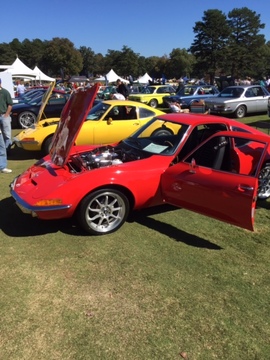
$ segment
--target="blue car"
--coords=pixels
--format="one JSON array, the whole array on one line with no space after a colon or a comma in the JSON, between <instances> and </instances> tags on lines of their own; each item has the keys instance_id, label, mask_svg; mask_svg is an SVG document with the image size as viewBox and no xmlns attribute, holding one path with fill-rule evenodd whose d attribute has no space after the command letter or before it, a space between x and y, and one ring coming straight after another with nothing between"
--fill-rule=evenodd
<instances>
[{"instance_id":1,"label":"blue car","mask_svg":"<svg viewBox=\"0 0 270 360\"><path fill-rule=\"evenodd\" d=\"M175 95L167 96L163 97L164 104L166 107L170 107L170 103L172 103L176 102L180 104L182 109L190 109L191 105L195 102L211 97L219 95L219 91L215 86L211 85L184 85Z\"/></svg>"}]
</instances>

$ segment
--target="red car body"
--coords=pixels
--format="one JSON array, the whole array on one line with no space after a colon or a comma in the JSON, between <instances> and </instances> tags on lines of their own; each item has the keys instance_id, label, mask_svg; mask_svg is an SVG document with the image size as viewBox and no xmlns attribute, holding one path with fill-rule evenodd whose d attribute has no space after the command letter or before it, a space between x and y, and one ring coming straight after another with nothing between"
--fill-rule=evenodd
<instances>
[{"instance_id":1,"label":"red car body","mask_svg":"<svg viewBox=\"0 0 270 360\"><path fill-rule=\"evenodd\" d=\"M50 155L40 160L13 181L11 185L11 194L23 211L45 220L71 217L76 214L82 227L91 234L103 234L115 231L123 224L131 210L169 203L248 229L253 230L256 201L258 193L262 199L270 196L270 174L269 153L270 136L237 121L225 118L199 114L167 114L156 117L129 138L110 146L73 146L76 136L94 100L98 87L79 91L73 94L63 110L57 131L54 136Z\"/></svg>"}]
</instances>

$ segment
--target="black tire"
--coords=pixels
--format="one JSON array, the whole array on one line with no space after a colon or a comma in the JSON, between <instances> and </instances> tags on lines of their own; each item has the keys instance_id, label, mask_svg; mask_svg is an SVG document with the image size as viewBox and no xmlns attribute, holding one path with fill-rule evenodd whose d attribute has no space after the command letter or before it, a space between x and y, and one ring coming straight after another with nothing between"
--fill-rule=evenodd
<instances>
[{"instance_id":1,"label":"black tire","mask_svg":"<svg viewBox=\"0 0 270 360\"><path fill-rule=\"evenodd\" d=\"M116 189L104 189L98 190L86 196L81 202L77 212L77 216L80 226L87 232L94 235L102 235L112 233L121 227L125 221L129 213L130 206L127 197L121 192Z\"/></svg>"},{"instance_id":2,"label":"black tire","mask_svg":"<svg viewBox=\"0 0 270 360\"><path fill-rule=\"evenodd\" d=\"M161 128L156 130L150 135L153 136L167 136L172 135L172 132L166 128Z\"/></svg>"},{"instance_id":3,"label":"black tire","mask_svg":"<svg viewBox=\"0 0 270 360\"><path fill-rule=\"evenodd\" d=\"M258 181L259 179L258 192L257 194L258 200L265 200L269 198L270 196L270 163L266 163L262 168L259 174Z\"/></svg>"},{"instance_id":4,"label":"black tire","mask_svg":"<svg viewBox=\"0 0 270 360\"><path fill-rule=\"evenodd\" d=\"M42 145L42 154L45 155L49 154L50 149L52 140L53 139L53 135L51 135L45 139Z\"/></svg>"},{"instance_id":5,"label":"black tire","mask_svg":"<svg viewBox=\"0 0 270 360\"><path fill-rule=\"evenodd\" d=\"M157 108L158 104L157 100L155 99L151 99L149 103L149 106L153 108Z\"/></svg>"},{"instance_id":6,"label":"black tire","mask_svg":"<svg viewBox=\"0 0 270 360\"><path fill-rule=\"evenodd\" d=\"M235 111L235 117L239 119L244 118L246 116L246 112L247 110L245 106L244 105L240 105Z\"/></svg>"},{"instance_id":7,"label":"black tire","mask_svg":"<svg viewBox=\"0 0 270 360\"><path fill-rule=\"evenodd\" d=\"M23 111L25 112L20 113L18 117L18 125L22 128L29 128L36 123L37 116L32 112L28 111Z\"/></svg>"}]
</instances>

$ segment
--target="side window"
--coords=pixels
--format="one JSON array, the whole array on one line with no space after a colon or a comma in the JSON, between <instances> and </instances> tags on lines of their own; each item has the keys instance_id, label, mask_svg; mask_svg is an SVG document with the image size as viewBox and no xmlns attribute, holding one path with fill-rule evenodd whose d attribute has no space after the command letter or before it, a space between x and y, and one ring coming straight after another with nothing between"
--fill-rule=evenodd
<instances>
[{"instance_id":1,"label":"side window","mask_svg":"<svg viewBox=\"0 0 270 360\"><path fill-rule=\"evenodd\" d=\"M167 93L166 88L160 87L157 89L157 93L159 93L160 94L161 93L165 93L166 91Z\"/></svg>"},{"instance_id":2,"label":"side window","mask_svg":"<svg viewBox=\"0 0 270 360\"><path fill-rule=\"evenodd\" d=\"M139 118L142 119L150 117L154 117L155 115L155 113L154 112L150 110L145 108L139 107L138 111L139 115Z\"/></svg>"},{"instance_id":3,"label":"side window","mask_svg":"<svg viewBox=\"0 0 270 360\"><path fill-rule=\"evenodd\" d=\"M104 120L108 120L110 117L113 120L126 120L127 118L127 110L125 106L114 106L106 116L104 119Z\"/></svg>"},{"instance_id":4,"label":"side window","mask_svg":"<svg viewBox=\"0 0 270 360\"><path fill-rule=\"evenodd\" d=\"M137 114L136 107L134 106L130 106L132 107L127 107L127 119L137 119Z\"/></svg>"},{"instance_id":5,"label":"side window","mask_svg":"<svg viewBox=\"0 0 270 360\"><path fill-rule=\"evenodd\" d=\"M246 92L245 96L247 97L251 97L255 96L252 90L250 89L249 88Z\"/></svg>"}]
</instances>

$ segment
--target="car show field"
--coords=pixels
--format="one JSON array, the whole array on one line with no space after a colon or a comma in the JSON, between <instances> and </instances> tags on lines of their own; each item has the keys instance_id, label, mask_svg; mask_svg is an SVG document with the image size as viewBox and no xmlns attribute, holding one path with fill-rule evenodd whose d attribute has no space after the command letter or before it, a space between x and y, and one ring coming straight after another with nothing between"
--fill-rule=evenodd
<instances>
[{"instance_id":1,"label":"car show field","mask_svg":"<svg viewBox=\"0 0 270 360\"><path fill-rule=\"evenodd\" d=\"M1 175L2 191L0 197L1 224L0 244L2 259L0 268L3 275L1 296L1 328L6 330L2 332L0 348L3 358L77 359L114 358L122 360L129 358L136 359L159 358L168 359L199 354L202 359L211 357L237 359L243 356L243 346L246 358L267 358L270 348L268 341L270 335L268 323L269 299L268 262L269 254L269 218L270 200L257 201L254 233L173 205L160 205L132 212L117 232L90 236L80 227L74 218L45 221L30 217L22 212L10 195L9 183L41 158L40 152L28 152L15 146L9 156L9 165L14 171L9 175ZM242 118L241 123L248 123L252 130L261 129L265 134L269 134L269 119L267 115ZM205 124L208 117L204 115L190 115L202 118ZM171 145L161 151L172 151ZM145 180L138 188L145 189ZM220 123L223 117L218 117Z\"/></svg>"},{"instance_id":2,"label":"car show field","mask_svg":"<svg viewBox=\"0 0 270 360\"><path fill-rule=\"evenodd\" d=\"M122 360L129 358L135 359L160 358L164 359L181 358L179 354L186 353L189 358L198 353L201 359L216 357L220 358L241 359L244 353L247 358L267 358L270 350L268 340L270 335L268 322L269 302L269 218L270 204L268 200L257 204L256 229L253 233L186 210L170 207L162 208L158 207L134 213L118 232L102 236L88 236L71 220L43 221L26 216L16 206L9 193L9 182L36 161L41 154L15 148L8 161L14 172L10 175L1 175L0 227L1 269L1 330L1 353L3 358L74 359L116 358ZM269 124L269 119L265 116L245 118L255 127L262 123Z\"/></svg>"}]
</instances>

